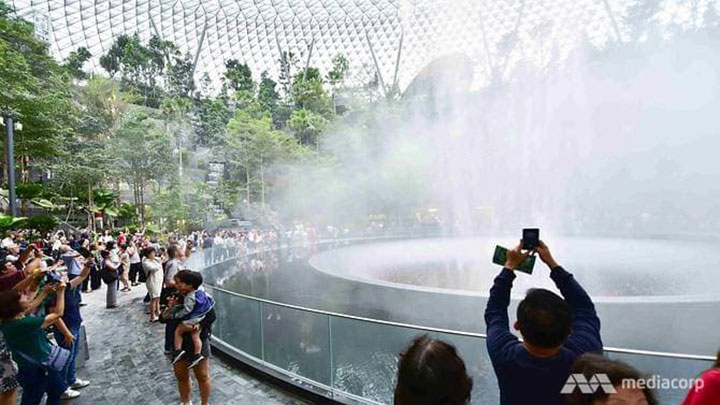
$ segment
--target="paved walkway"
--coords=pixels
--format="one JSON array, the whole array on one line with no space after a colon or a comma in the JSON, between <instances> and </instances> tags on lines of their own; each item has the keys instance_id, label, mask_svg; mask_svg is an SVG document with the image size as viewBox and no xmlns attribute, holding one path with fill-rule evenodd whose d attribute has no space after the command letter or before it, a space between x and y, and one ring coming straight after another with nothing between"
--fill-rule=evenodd
<instances>
[{"instance_id":1,"label":"paved walkway","mask_svg":"<svg viewBox=\"0 0 720 405\"><path fill-rule=\"evenodd\" d=\"M91 385L81 390L81 397L65 403L69 405L134 404L179 404L180 401L172 368L168 357L164 355L162 346L164 325L149 322L142 301L147 289L142 284L128 293L119 292L119 309L105 309L105 286L99 290L83 295L84 302L88 304L83 310L91 357L78 372L79 378L91 380ZM213 387L211 404L305 404L306 402L263 382L257 380L217 358L212 358L211 371ZM199 404L199 394L195 383L193 389L194 404Z\"/></svg>"}]
</instances>

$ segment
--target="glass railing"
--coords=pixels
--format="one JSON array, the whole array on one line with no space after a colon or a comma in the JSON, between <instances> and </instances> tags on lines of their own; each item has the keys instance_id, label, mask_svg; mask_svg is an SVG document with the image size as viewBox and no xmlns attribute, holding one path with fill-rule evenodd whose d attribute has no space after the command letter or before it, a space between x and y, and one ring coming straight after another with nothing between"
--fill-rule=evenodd
<instances>
[{"instance_id":1,"label":"glass railing","mask_svg":"<svg viewBox=\"0 0 720 405\"><path fill-rule=\"evenodd\" d=\"M398 355L414 337L424 334L447 341L456 346L474 380L472 404L495 404L499 402L497 383L486 349L485 334L452 330L373 319L298 306L238 293L212 285L205 285L216 301L217 320L213 330L213 342L215 347L237 359L303 388L343 403L392 403ZM622 360L642 370L651 370L665 378L682 378L695 377L710 366L714 358L706 356L613 348L605 347L608 357ZM186 264L189 268L231 272L237 258L252 252L239 248L231 249L210 249L192 256ZM658 390L662 404L680 403L687 392L686 388Z\"/></svg>"}]
</instances>

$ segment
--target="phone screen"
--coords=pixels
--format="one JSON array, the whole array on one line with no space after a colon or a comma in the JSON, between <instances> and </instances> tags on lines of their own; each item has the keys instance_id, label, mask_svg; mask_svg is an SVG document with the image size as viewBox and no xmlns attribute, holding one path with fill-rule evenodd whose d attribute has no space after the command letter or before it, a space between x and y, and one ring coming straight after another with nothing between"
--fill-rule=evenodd
<instances>
[{"instance_id":1,"label":"phone screen","mask_svg":"<svg viewBox=\"0 0 720 405\"><path fill-rule=\"evenodd\" d=\"M539 246L539 228L527 228L523 230L523 237L522 235L523 244L522 248L526 250L531 250Z\"/></svg>"}]
</instances>

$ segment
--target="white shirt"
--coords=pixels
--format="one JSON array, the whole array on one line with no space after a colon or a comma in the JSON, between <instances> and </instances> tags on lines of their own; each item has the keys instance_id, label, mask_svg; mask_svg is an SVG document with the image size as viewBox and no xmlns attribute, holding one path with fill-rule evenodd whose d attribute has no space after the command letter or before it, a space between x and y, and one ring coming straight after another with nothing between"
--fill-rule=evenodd
<instances>
[{"instance_id":1,"label":"white shirt","mask_svg":"<svg viewBox=\"0 0 720 405\"><path fill-rule=\"evenodd\" d=\"M130 263L132 264L136 264L141 262L141 259L137 248L132 247L128 247L128 250L127 248L128 253L133 252L130 256Z\"/></svg>"},{"instance_id":2,"label":"white shirt","mask_svg":"<svg viewBox=\"0 0 720 405\"><path fill-rule=\"evenodd\" d=\"M11 237L7 237L2 240L2 247L6 249L13 245L14 243L13 239Z\"/></svg>"}]
</instances>

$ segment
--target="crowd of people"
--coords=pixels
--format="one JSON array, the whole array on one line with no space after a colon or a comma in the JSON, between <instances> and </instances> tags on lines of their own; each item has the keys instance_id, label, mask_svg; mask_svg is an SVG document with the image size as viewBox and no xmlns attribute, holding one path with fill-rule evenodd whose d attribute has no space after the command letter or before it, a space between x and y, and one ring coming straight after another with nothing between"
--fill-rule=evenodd
<instances>
[{"instance_id":1,"label":"crowd of people","mask_svg":"<svg viewBox=\"0 0 720 405\"><path fill-rule=\"evenodd\" d=\"M67 235L62 231L40 238L35 234L30 244L23 233L8 233L0 243L0 260L3 264L0 281L0 405L16 404L18 387L22 388L21 404L26 405L39 404L44 396L47 404L58 404L62 401L79 397L82 389L91 383L76 376L76 360L81 339L83 295L105 287L106 309L111 310L118 307L118 296L144 284L151 322L165 323L165 351L171 359L183 403L190 403L190 369L194 372L199 385L203 404L209 403L210 391L209 355L211 327L215 319L213 298L204 292L202 273L186 269L184 263L192 252L202 248L203 240L211 238L224 246L231 239L229 235L212 235L200 232L180 237L172 236L164 243L140 233L131 235L121 232L114 234L108 231L100 235L83 230Z\"/></svg>"},{"instance_id":2,"label":"crowd of people","mask_svg":"<svg viewBox=\"0 0 720 405\"><path fill-rule=\"evenodd\" d=\"M98 235L85 231L69 235L59 232L29 243L22 233L9 233L0 243L0 405L16 404L19 385L22 389L22 405L39 404L44 396L50 405L80 396L80 390L91 383L76 376L76 363L82 327L82 295L105 287L106 306L109 311L118 307L118 296L144 285L150 323L165 323L164 348L175 373L182 404L190 404L191 371L195 376L200 390L202 404L209 404L211 387L209 367L210 338L215 317L215 300L203 290L203 273L187 269L186 262L191 255L202 254L200 262L206 265L247 253L278 247L282 238L295 239L293 234L253 230L246 232L222 231L212 233L202 232L170 237L164 243L143 234L105 233ZM504 267L494 281L485 310L487 349L499 386L501 404L588 405L614 404L653 405L658 403L655 393L646 387L625 387L624 380L640 380L644 375L630 365L604 357L600 321L591 298L572 274L557 263L546 245L541 241L532 251L522 250L520 245L508 252ZM452 344L420 335L400 354L394 400L395 404L452 405L469 404L474 382L462 359ZM508 310L515 271L530 254L536 254L547 266L560 295L546 289L530 289L517 307L516 320L511 326L522 336L522 340L512 333ZM720 356L719 352L717 362L696 381L682 405L720 404ZM566 390L570 375L605 376L614 389L578 390ZM315 232L302 229L303 243L316 243Z\"/></svg>"}]
</instances>

